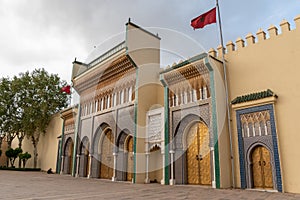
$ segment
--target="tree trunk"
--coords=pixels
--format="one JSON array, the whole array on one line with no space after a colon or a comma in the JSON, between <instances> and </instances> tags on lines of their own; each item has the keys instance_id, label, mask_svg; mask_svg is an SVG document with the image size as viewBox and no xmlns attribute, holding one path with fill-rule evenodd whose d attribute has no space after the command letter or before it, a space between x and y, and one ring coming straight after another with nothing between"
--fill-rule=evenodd
<instances>
[{"instance_id":1,"label":"tree trunk","mask_svg":"<svg viewBox=\"0 0 300 200\"><path fill-rule=\"evenodd\" d=\"M19 159L19 168L21 168L21 164L22 162L20 158Z\"/></svg>"},{"instance_id":2,"label":"tree trunk","mask_svg":"<svg viewBox=\"0 0 300 200\"><path fill-rule=\"evenodd\" d=\"M8 149L11 148L12 140L8 139L10 140L7 141Z\"/></svg>"},{"instance_id":3,"label":"tree trunk","mask_svg":"<svg viewBox=\"0 0 300 200\"><path fill-rule=\"evenodd\" d=\"M39 134L37 134L36 138L33 134L31 137L32 142L34 149L33 153L34 155L34 168L37 168L37 164L38 154L37 146L39 141Z\"/></svg>"},{"instance_id":4,"label":"tree trunk","mask_svg":"<svg viewBox=\"0 0 300 200\"><path fill-rule=\"evenodd\" d=\"M34 154L34 168L37 168L37 161L38 157L37 146L36 144L32 145L34 146L34 152L33 150Z\"/></svg>"},{"instance_id":5,"label":"tree trunk","mask_svg":"<svg viewBox=\"0 0 300 200\"><path fill-rule=\"evenodd\" d=\"M19 143L18 145L21 150L22 148L22 144L23 138L18 137ZM19 159L19 168L21 168L21 164L22 162L20 158Z\"/></svg>"},{"instance_id":6,"label":"tree trunk","mask_svg":"<svg viewBox=\"0 0 300 200\"><path fill-rule=\"evenodd\" d=\"M7 141L8 147L7 149L10 149L11 148L12 140L8 139ZM9 159L8 157L6 161L7 167L9 167ZM12 167L12 166L11 165L11 167Z\"/></svg>"}]
</instances>

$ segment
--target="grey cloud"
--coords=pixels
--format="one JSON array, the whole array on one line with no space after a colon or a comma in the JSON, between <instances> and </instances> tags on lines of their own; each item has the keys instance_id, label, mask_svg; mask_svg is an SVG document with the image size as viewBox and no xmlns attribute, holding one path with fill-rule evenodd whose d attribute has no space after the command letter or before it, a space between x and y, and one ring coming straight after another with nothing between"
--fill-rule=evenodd
<instances>
[{"instance_id":1,"label":"grey cloud","mask_svg":"<svg viewBox=\"0 0 300 200\"><path fill-rule=\"evenodd\" d=\"M216 48L219 44L218 26L210 25L203 29L194 31L190 26L190 20L206 11L214 6L215 1L207 1L191 0L187 1L177 0L90 0L20 0L16 1L2 0L0 4L0 25L12 33L1 32L0 65L11 66L4 69L0 66L1 74L7 74L8 68L13 68L16 73L27 70L28 66L37 63L43 63L46 69L51 66L50 70L57 69L57 73L68 79L70 71L64 68L71 68L71 63L75 57L79 57L83 62L93 50L94 45L98 47L103 51L116 44L116 40L111 44L106 40L112 36L125 31L125 24L130 16L134 23L146 28L151 27L158 27L159 29L148 28L155 33L158 32L162 38L162 48L176 52L184 57L191 56L202 51L202 47L207 50L212 47ZM288 3L280 0L269 1L265 0L242 1L234 0L220 1L225 43L229 40L235 41L237 37L243 37L249 32L254 33L261 27L265 29L272 23L279 24L283 16L290 22L299 13L300 3L296 0L292 0ZM162 58L162 60L171 62L172 59ZM180 32L181 36L176 33L169 30ZM56 68L54 64L61 66Z\"/></svg>"}]
</instances>

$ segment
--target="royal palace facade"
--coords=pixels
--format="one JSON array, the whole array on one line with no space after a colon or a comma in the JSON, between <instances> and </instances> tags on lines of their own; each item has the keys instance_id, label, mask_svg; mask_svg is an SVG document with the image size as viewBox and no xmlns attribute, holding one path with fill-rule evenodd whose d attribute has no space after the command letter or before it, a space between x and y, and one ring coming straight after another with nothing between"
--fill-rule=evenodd
<instances>
[{"instance_id":1,"label":"royal palace facade","mask_svg":"<svg viewBox=\"0 0 300 200\"><path fill-rule=\"evenodd\" d=\"M278 27L270 26L267 33L259 28L257 35L247 34L246 39L238 38L235 43L230 41L226 45L225 53L226 69L222 60L222 47L195 56L162 69L160 65L160 37L140 27L129 21L126 25L126 37L122 42L87 64L74 60L72 78L73 87L80 96L79 104L64 110L59 115L63 128L58 133L58 139L52 142L56 149L52 164L58 173L81 177L107 179L114 181L129 181L135 183L186 184L205 185L214 188L230 188L257 189L300 193L300 153L297 149L300 138L297 127L298 115L300 109L298 89L300 85L299 77L300 49L300 15L294 19L295 28L291 29L289 22L283 20Z\"/></svg>"}]
</instances>

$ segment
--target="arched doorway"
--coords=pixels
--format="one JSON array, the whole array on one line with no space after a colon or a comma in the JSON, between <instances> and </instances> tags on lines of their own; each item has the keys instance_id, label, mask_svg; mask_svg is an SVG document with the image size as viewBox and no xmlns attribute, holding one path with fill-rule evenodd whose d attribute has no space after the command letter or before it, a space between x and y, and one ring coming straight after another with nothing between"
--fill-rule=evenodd
<instances>
[{"instance_id":1,"label":"arched doorway","mask_svg":"<svg viewBox=\"0 0 300 200\"><path fill-rule=\"evenodd\" d=\"M273 180L272 169L271 158L269 150L265 147L261 145L255 147L252 152L251 155L251 170L252 174L253 186L254 188L273 189Z\"/></svg>"},{"instance_id":2,"label":"arched doorway","mask_svg":"<svg viewBox=\"0 0 300 200\"><path fill-rule=\"evenodd\" d=\"M188 184L211 185L211 167L209 141L209 131L207 126L202 122L197 122L189 129L186 140L187 149L186 154L187 176L187 182Z\"/></svg>"},{"instance_id":3,"label":"arched doorway","mask_svg":"<svg viewBox=\"0 0 300 200\"><path fill-rule=\"evenodd\" d=\"M85 177L86 177L90 174L89 170L90 168L89 164L90 165L89 146L89 141L87 137L84 137L81 143L80 148L80 162L79 164L80 176Z\"/></svg>"},{"instance_id":4,"label":"arched doorway","mask_svg":"<svg viewBox=\"0 0 300 200\"><path fill-rule=\"evenodd\" d=\"M163 179L163 155L161 151L161 147L159 145L155 144L150 148L149 167L149 175L150 183L161 183L161 182Z\"/></svg>"},{"instance_id":5,"label":"arched doorway","mask_svg":"<svg viewBox=\"0 0 300 200\"><path fill-rule=\"evenodd\" d=\"M126 177L126 181L132 181L133 177L134 164L133 161L133 137L130 135L128 135L126 139L126 142L125 149L127 152L127 164Z\"/></svg>"},{"instance_id":6,"label":"arched doorway","mask_svg":"<svg viewBox=\"0 0 300 200\"><path fill-rule=\"evenodd\" d=\"M66 144L65 143L64 156L64 168L63 170L65 174L71 174L72 170L73 153L74 144L72 139L70 138L68 138Z\"/></svg>"},{"instance_id":7,"label":"arched doorway","mask_svg":"<svg viewBox=\"0 0 300 200\"><path fill-rule=\"evenodd\" d=\"M100 174L100 178L107 179L111 179L113 176L113 148L114 140L113 136L112 131L113 130L109 129L105 131L102 140L100 140L100 142L101 144L97 147L101 148L101 155Z\"/></svg>"}]
</instances>

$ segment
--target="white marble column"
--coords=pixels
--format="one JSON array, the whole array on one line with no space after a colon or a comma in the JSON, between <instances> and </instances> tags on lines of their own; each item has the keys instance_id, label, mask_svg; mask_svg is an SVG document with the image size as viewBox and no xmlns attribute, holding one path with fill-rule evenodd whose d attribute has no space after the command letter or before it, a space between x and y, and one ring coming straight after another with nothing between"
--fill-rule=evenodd
<instances>
[{"instance_id":1,"label":"white marble column","mask_svg":"<svg viewBox=\"0 0 300 200\"><path fill-rule=\"evenodd\" d=\"M129 102L132 102L132 87L131 85L128 92L129 96Z\"/></svg>"},{"instance_id":2,"label":"white marble column","mask_svg":"<svg viewBox=\"0 0 300 200\"><path fill-rule=\"evenodd\" d=\"M183 105L184 103L184 94L183 90L180 94L180 98L181 100L180 105Z\"/></svg>"},{"instance_id":3,"label":"white marble column","mask_svg":"<svg viewBox=\"0 0 300 200\"><path fill-rule=\"evenodd\" d=\"M174 159L175 151L174 150L170 150L169 153L170 153L171 161L171 177L169 178L171 178L169 182L171 186L172 185L175 185L174 172Z\"/></svg>"},{"instance_id":4,"label":"white marble column","mask_svg":"<svg viewBox=\"0 0 300 200\"><path fill-rule=\"evenodd\" d=\"M263 135L262 134L261 127L259 125L259 136Z\"/></svg>"},{"instance_id":5,"label":"white marble column","mask_svg":"<svg viewBox=\"0 0 300 200\"><path fill-rule=\"evenodd\" d=\"M110 93L107 98L107 108L110 108L111 104L110 100L111 102Z\"/></svg>"},{"instance_id":6,"label":"white marble column","mask_svg":"<svg viewBox=\"0 0 300 200\"><path fill-rule=\"evenodd\" d=\"M268 129L266 123L265 124L265 128L264 126L265 130L265 135L268 135Z\"/></svg>"},{"instance_id":7,"label":"white marble column","mask_svg":"<svg viewBox=\"0 0 300 200\"><path fill-rule=\"evenodd\" d=\"M79 177L79 168L80 156L78 153L76 156L76 162L77 160L76 164L76 168L75 177Z\"/></svg>"},{"instance_id":8,"label":"white marble column","mask_svg":"<svg viewBox=\"0 0 300 200\"><path fill-rule=\"evenodd\" d=\"M247 126L247 137L250 137L250 129L248 125Z\"/></svg>"},{"instance_id":9,"label":"white marble column","mask_svg":"<svg viewBox=\"0 0 300 200\"><path fill-rule=\"evenodd\" d=\"M172 107L176 106L175 105L175 94L173 94L172 97Z\"/></svg>"},{"instance_id":10,"label":"white marble column","mask_svg":"<svg viewBox=\"0 0 300 200\"><path fill-rule=\"evenodd\" d=\"M117 153L113 153L114 163L113 174L112 181L117 181L116 170L117 172L117 156L118 154Z\"/></svg>"},{"instance_id":11,"label":"white marble column","mask_svg":"<svg viewBox=\"0 0 300 200\"><path fill-rule=\"evenodd\" d=\"M87 178L90 178L91 176L92 160L92 154L89 154L89 158L88 163L89 161L88 166L89 166Z\"/></svg>"},{"instance_id":12,"label":"white marble column","mask_svg":"<svg viewBox=\"0 0 300 200\"><path fill-rule=\"evenodd\" d=\"M210 147L210 149L212 160L213 165L212 167L213 171L212 169L213 172L212 183L212 188L216 188L216 179L215 166L216 168L215 163L214 148L215 147Z\"/></svg>"},{"instance_id":13,"label":"white marble column","mask_svg":"<svg viewBox=\"0 0 300 200\"><path fill-rule=\"evenodd\" d=\"M61 159L61 165L60 174L63 174L63 170L64 166L63 168L64 164L64 156L62 154Z\"/></svg>"},{"instance_id":14,"label":"white marble column","mask_svg":"<svg viewBox=\"0 0 300 200\"><path fill-rule=\"evenodd\" d=\"M96 101L98 102L97 105L97 112L100 111L100 106L101 100L99 99Z\"/></svg>"},{"instance_id":15,"label":"white marble column","mask_svg":"<svg viewBox=\"0 0 300 200\"><path fill-rule=\"evenodd\" d=\"M197 100L197 94L196 89L193 89L193 101L196 102Z\"/></svg>"},{"instance_id":16,"label":"white marble column","mask_svg":"<svg viewBox=\"0 0 300 200\"><path fill-rule=\"evenodd\" d=\"M207 99L207 87L205 85L203 88L203 99Z\"/></svg>"},{"instance_id":17,"label":"white marble column","mask_svg":"<svg viewBox=\"0 0 300 200\"><path fill-rule=\"evenodd\" d=\"M162 180L160 181L161 185L164 185L165 183L165 154L163 150L161 154L162 154L162 160L163 174L162 172L163 176L162 174Z\"/></svg>"},{"instance_id":18,"label":"white marble column","mask_svg":"<svg viewBox=\"0 0 300 200\"><path fill-rule=\"evenodd\" d=\"M203 99L203 95L202 97L203 94L203 91L201 87L199 89L199 100L202 100Z\"/></svg>"},{"instance_id":19,"label":"white marble column","mask_svg":"<svg viewBox=\"0 0 300 200\"><path fill-rule=\"evenodd\" d=\"M128 89L127 86L124 90L124 103L127 103L129 101L128 94Z\"/></svg>"},{"instance_id":20,"label":"white marble column","mask_svg":"<svg viewBox=\"0 0 300 200\"><path fill-rule=\"evenodd\" d=\"M183 104L187 104L188 103L187 92L185 90L183 93L184 97L184 101Z\"/></svg>"},{"instance_id":21,"label":"white marble column","mask_svg":"<svg viewBox=\"0 0 300 200\"><path fill-rule=\"evenodd\" d=\"M189 92L190 100L189 102L192 103L193 101L193 90L191 88Z\"/></svg>"},{"instance_id":22,"label":"white marble column","mask_svg":"<svg viewBox=\"0 0 300 200\"><path fill-rule=\"evenodd\" d=\"M145 183L150 183L149 174L149 162L150 152L146 152L145 154L146 158L146 174Z\"/></svg>"},{"instance_id":23,"label":"white marble column","mask_svg":"<svg viewBox=\"0 0 300 200\"><path fill-rule=\"evenodd\" d=\"M96 98L95 105L95 112L98 112L98 100Z\"/></svg>"}]
</instances>

